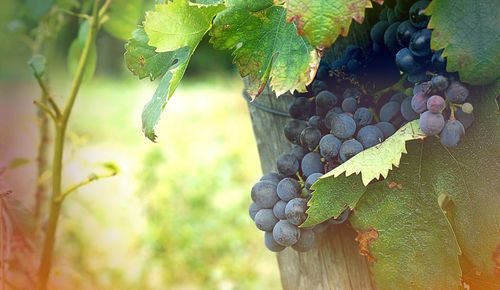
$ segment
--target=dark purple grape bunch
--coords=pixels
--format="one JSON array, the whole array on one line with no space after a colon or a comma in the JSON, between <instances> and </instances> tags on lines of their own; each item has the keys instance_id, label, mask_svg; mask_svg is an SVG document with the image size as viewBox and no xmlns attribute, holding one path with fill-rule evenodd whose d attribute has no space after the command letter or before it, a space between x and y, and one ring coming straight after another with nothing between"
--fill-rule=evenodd
<instances>
[{"instance_id":1,"label":"dark purple grape bunch","mask_svg":"<svg viewBox=\"0 0 500 290\"><path fill-rule=\"evenodd\" d=\"M458 145L461 139L465 134L465 130L471 126L474 120L473 107L471 103L466 102L469 96L469 91L466 86L457 80L450 79L443 75L434 75L430 81L421 83L416 85L413 90L414 94L411 101L411 106L414 112L420 114L420 119L419 124L422 131L428 136L438 135L442 144L447 147L454 147Z\"/></svg>"}]
</instances>

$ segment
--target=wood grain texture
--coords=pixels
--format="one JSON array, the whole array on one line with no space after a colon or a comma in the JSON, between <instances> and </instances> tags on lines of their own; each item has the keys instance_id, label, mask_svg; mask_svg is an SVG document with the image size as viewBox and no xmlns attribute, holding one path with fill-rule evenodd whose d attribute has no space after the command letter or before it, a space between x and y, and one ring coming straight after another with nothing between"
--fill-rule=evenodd
<instances>
[{"instance_id":1,"label":"wood grain texture","mask_svg":"<svg viewBox=\"0 0 500 290\"><path fill-rule=\"evenodd\" d=\"M371 279L367 262L358 252L357 245L355 241L355 232L348 224L332 226L320 236L317 247L307 253L298 253L290 248L285 250L277 255L283 289L290 290L314 289L321 290L369 290L376 289ZM291 146L284 136L283 130L288 118L266 112L249 104L250 113L252 120L263 172L276 171L275 161L278 155L287 151ZM271 91L266 90L255 102L286 112L289 103L293 100L292 96L283 96L278 99Z\"/></svg>"}]
</instances>

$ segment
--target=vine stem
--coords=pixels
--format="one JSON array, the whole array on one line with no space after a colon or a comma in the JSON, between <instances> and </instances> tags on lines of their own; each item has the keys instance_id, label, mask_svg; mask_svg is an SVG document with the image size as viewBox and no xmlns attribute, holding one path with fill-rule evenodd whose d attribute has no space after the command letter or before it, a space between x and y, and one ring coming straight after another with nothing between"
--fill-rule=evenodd
<instances>
[{"instance_id":1,"label":"vine stem","mask_svg":"<svg viewBox=\"0 0 500 290\"><path fill-rule=\"evenodd\" d=\"M405 93L403 92L405 91L404 84L407 78L407 74L403 74L400 80L394 84L388 87L373 93L373 99L375 103L378 103L381 97L387 93L394 91L401 92Z\"/></svg>"},{"instance_id":2,"label":"vine stem","mask_svg":"<svg viewBox=\"0 0 500 290\"><path fill-rule=\"evenodd\" d=\"M69 94L67 103L61 115L56 118L55 123L55 138L52 173L52 195L50 205L50 210L48 224L43 245L42 254L39 269L37 290L46 290L49 277L52 265L52 260L55 241L55 236L62 205L64 198L60 198L62 191L62 176L64 148L64 142L66 134L66 130L71 113L83 79L84 72L89 56L91 48L94 43L99 26L99 11L98 6L99 0L95 0L91 20L91 26L81 55L78 64Z\"/></svg>"}]
</instances>

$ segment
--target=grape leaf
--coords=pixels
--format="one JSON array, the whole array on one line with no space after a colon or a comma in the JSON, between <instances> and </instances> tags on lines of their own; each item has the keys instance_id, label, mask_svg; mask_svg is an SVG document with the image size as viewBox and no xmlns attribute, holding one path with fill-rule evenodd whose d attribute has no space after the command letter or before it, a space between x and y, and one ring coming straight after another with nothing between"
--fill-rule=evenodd
<instances>
[{"instance_id":1,"label":"grape leaf","mask_svg":"<svg viewBox=\"0 0 500 290\"><path fill-rule=\"evenodd\" d=\"M321 178L327 178L332 176L336 177L345 172L347 177L353 174L362 174L362 181L365 186L369 184L372 180L377 179L381 176L385 178L394 165L398 168L402 154L406 153L406 142L410 140L421 139L425 138L425 134L421 130L417 119L400 128L396 133L380 144L363 151L323 176Z\"/></svg>"},{"instance_id":2,"label":"grape leaf","mask_svg":"<svg viewBox=\"0 0 500 290\"><path fill-rule=\"evenodd\" d=\"M127 63L130 70L141 78L147 76L154 79L165 73L152 99L145 107L142 114L143 131L149 140L156 141L154 129L166 104L174 92L183 76L191 57L202 38L211 27L213 17L224 8L224 5L209 5L193 4L185 0L174 0L174 1L156 5L155 10L147 13L143 28L147 35L140 30L135 32L132 38L127 45Z\"/></svg>"},{"instance_id":3,"label":"grape leaf","mask_svg":"<svg viewBox=\"0 0 500 290\"><path fill-rule=\"evenodd\" d=\"M410 140L421 139L425 137L419 128L418 121L413 121L402 127L392 136L379 145L373 147L363 151L323 176L311 187L314 191L311 199L308 203L309 207L307 211L308 217L303 226L311 226L319 223L331 217L337 217L347 208L353 209L366 190L365 186L369 184L373 179L377 179L381 176L386 178L393 165L399 166L401 155L406 152L406 142Z\"/></svg>"},{"instance_id":4,"label":"grape leaf","mask_svg":"<svg viewBox=\"0 0 500 290\"><path fill-rule=\"evenodd\" d=\"M304 36L308 40L310 44L317 48L322 49L329 47L335 42L339 35L347 36L350 25L353 19L361 24L364 20L365 8L369 8L373 6L370 0L286 0L287 15L287 19L296 23L299 34ZM384 0L380 0L376 2L382 4Z\"/></svg>"},{"instance_id":5,"label":"grape leaf","mask_svg":"<svg viewBox=\"0 0 500 290\"><path fill-rule=\"evenodd\" d=\"M312 186L313 191L312 196L308 203L307 219L300 227L309 227L320 223L332 217L337 218L346 208L353 209L366 190L366 188L362 183L360 176L356 175L352 175L347 177L343 176L320 179Z\"/></svg>"},{"instance_id":6,"label":"grape leaf","mask_svg":"<svg viewBox=\"0 0 500 290\"><path fill-rule=\"evenodd\" d=\"M48 13L55 3L55 0L26 0L22 8L22 12L29 20L36 21L40 20L46 13Z\"/></svg>"},{"instance_id":7,"label":"grape leaf","mask_svg":"<svg viewBox=\"0 0 500 290\"><path fill-rule=\"evenodd\" d=\"M498 66L500 62L500 33L500 23L497 18L500 13L500 7L497 0L470 1L466 0L442 0L438 1L432 1L426 11L431 17L429 24L429 28L433 29L431 41L431 47L435 50L444 49L443 56L447 56L447 71L459 71L461 80L476 85L487 84L492 82L500 77Z\"/></svg>"},{"instance_id":8,"label":"grape leaf","mask_svg":"<svg viewBox=\"0 0 500 290\"><path fill-rule=\"evenodd\" d=\"M227 2L228 8L217 16L214 22L214 26L211 32L211 43L218 49L234 49L234 60L238 67L242 77L249 77L248 93L253 97L259 96L270 78L270 87L279 95L290 90L304 91L307 84L311 82L316 72L319 61L318 54L313 47L308 44L306 40L299 36L295 25L286 21L286 10L281 6L274 6L272 0L247 1L241 0L233 0Z\"/></svg>"},{"instance_id":9,"label":"grape leaf","mask_svg":"<svg viewBox=\"0 0 500 290\"><path fill-rule=\"evenodd\" d=\"M152 81L164 74L157 89L152 98L144 108L142 115L142 122L143 130L147 138L154 142L156 138L154 131L154 127L158 122L163 109L182 77L188 64L190 53L189 47L184 47L173 51L157 53L154 47L148 45L149 39L141 26L134 31L126 46L125 60L130 71L131 71L141 79L149 76Z\"/></svg>"},{"instance_id":10,"label":"grape leaf","mask_svg":"<svg viewBox=\"0 0 500 290\"><path fill-rule=\"evenodd\" d=\"M358 241L360 241L360 252L368 257L378 289L455 289L460 286L461 271L458 258L460 250L451 227L444 214L438 204L432 183L422 180L428 176L435 174L430 167L422 168L422 161L429 152L424 149L424 144L429 142L413 141L408 144L410 154L406 155L402 158L402 167L392 172L386 180L369 186L357 205L354 214L349 218L352 224L358 232Z\"/></svg>"},{"instance_id":11,"label":"grape leaf","mask_svg":"<svg viewBox=\"0 0 500 290\"><path fill-rule=\"evenodd\" d=\"M455 148L449 149L443 147L437 142L426 148L426 152L430 153L428 167L423 169L430 171L429 176L424 182L434 185L437 196L446 195L450 197L452 205L448 211L448 216L456 234L459 243L464 253L464 258L472 264L472 275L474 279L495 281L497 286L500 286L500 275L499 271L500 263L498 250L500 243L500 181L498 173L500 172L500 111L495 98L500 95L500 85L497 81L497 85L487 90L475 90L470 92L474 97L474 112L476 119L471 128L467 129L466 136L461 144Z\"/></svg>"},{"instance_id":12,"label":"grape leaf","mask_svg":"<svg viewBox=\"0 0 500 290\"><path fill-rule=\"evenodd\" d=\"M147 13L144 24L144 28L150 40L149 45L156 47L157 52L173 51L182 47L186 46L190 47L193 52L201 40L211 27L214 16L219 12L224 9L224 5L209 5L191 4L185 0L175 0L166 4L160 4L155 6L155 10Z\"/></svg>"},{"instance_id":13,"label":"grape leaf","mask_svg":"<svg viewBox=\"0 0 500 290\"><path fill-rule=\"evenodd\" d=\"M142 16L143 10L143 0L113 0L110 5L107 14L107 19L103 26L106 31L115 37L121 39L126 40L135 29L140 20Z\"/></svg>"}]
</instances>

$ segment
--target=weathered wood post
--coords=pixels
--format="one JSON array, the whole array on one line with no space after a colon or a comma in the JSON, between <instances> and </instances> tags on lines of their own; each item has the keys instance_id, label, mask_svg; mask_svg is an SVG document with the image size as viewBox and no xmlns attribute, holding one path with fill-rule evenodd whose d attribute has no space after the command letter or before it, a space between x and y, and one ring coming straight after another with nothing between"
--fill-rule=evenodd
<instances>
[{"instance_id":1,"label":"weathered wood post","mask_svg":"<svg viewBox=\"0 0 500 290\"><path fill-rule=\"evenodd\" d=\"M365 258L359 254L355 231L347 223L343 225L330 226L328 230L322 233L319 237L316 248L306 253L300 253L288 248L277 254L277 258L280 271L283 289L290 290L306 289L323 290L372 290L377 289L370 275L368 263ZM280 115L271 113L251 104L249 108L263 172L276 171L276 160L279 155L289 150L292 146L285 137L283 131L288 118ZM326 52L326 57L331 58L342 54L347 44L352 43L363 45L368 45L369 33L369 25L367 21L362 25L356 24L351 26L351 32L347 38L339 38L334 47ZM293 100L293 96L282 96L278 99L271 90L267 89L254 102L286 113L290 104Z\"/></svg>"}]
</instances>

